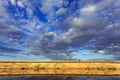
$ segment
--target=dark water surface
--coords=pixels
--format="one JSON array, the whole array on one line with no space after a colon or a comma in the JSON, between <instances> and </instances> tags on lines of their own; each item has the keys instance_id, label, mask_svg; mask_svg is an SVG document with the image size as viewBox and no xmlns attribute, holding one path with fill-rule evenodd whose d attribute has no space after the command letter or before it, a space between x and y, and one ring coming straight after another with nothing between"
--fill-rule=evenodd
<instances>
[{"instance_id":1,"label":"dark water surface","mask_svg":"<svg viewBox=\"0 0 120 80\"><path fill-rule=\"evenodd\" d=\"M1 75L0 80L120 80L120 76L80 76L78 77L74 76L70 77L72 76L6 76L2 77Z\"/></svg>"}]
</instances>

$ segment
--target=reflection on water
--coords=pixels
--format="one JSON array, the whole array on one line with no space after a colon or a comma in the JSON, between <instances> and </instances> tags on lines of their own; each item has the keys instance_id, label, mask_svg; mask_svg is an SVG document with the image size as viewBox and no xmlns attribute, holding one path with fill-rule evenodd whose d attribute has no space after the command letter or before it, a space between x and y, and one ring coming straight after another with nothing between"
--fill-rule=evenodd
<instances>
[{"instance_id":1,"label":"reflection on water","mask_svg":"<svg viewBox=\"0 0 120 80\"><path fill-rule=\"evenodd\" d=\"M120 76L85 76L75 77L71 76L73 77L67 76L18 76L20 77L16 76L8 76L10 77L7 76L5 77L0 77L0 80L120 80Z\"/></svg>"}]
</instances>

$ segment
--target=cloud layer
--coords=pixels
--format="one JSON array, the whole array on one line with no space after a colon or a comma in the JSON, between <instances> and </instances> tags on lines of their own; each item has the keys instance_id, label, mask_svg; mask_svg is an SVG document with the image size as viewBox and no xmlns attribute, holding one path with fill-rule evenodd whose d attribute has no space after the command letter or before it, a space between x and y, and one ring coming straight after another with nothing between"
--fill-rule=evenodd
<instances>
[{"instance_id":1,"label":"cloud layer","mask_svg":"<svg viewBox=\"0 0 120 80\"><path fill-rule=\"evenodd\" d=\"M68 59L73 59L76 55L78 50L87 50L90 55L94 54L112 55L112 59L116 60L120 60L120 53L119 55L120 49L120 4L120 0L87 0L89 1L81 0L49 0L5 0L7 1L0 0L0 53L12 53L13 55L17 55L17 53L23 54L23 56L27 54L29 58L29 56L33 55L37 57L42 56L46 58L47 59L57 60Z\"/></svg>"}]
</instances>

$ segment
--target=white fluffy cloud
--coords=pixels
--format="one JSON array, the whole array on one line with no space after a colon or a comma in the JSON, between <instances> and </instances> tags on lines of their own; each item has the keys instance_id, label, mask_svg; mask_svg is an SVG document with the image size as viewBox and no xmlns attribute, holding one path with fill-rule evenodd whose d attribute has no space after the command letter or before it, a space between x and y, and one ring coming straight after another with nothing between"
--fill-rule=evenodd
<instances>
[{"instance_id":1,"label":"white fluffy cloud","mask_svg":"<svg viewBox=\"0 0 120 80\"><path fill-rule=\"evenodd\" d=\"M23 7L24 7L23 3L20 1L18 1L17 4L18 6Z\"/></svg>"},{"instance_id":2,"label":"white fluffy cloud","mask_svg":"<svg viewBox=\"0 0 120 80\"><path fill-rule=\"evenodd\" d=\"M82 8L80 12L81 12L81 14L85 15L89 15L95 12L96 8L96 6L92 5L90 5L84 8Z\"/></svg>"},{"instance_id":3,"label":"white fluffy cloud","mask_svg":"<svg viewBox=\"0 0 120 80\"><path fill-rule=\"evenodd\" d=\"M65 13L66 13L67 10L64 8L60 8L56 13L56 15L61 15Z\"/></svg>"},{"instance_id":4,"label":"white fluffy cloud","mask_svg":"<svg viewBox=\"0 0 120 80\"><path fill-rule=\"evenodd\" d=\"M14 5L16 5L16 0L11 0L11 3Z\"/></svg>"}]
</instances>

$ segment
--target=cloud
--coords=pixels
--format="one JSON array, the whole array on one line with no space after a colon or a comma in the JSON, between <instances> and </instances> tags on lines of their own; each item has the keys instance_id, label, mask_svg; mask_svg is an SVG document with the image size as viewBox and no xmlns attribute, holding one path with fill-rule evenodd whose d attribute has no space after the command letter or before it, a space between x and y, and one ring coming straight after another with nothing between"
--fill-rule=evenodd
<instances>
[{"instance_id":1,"label":"cloud","mask_svg":"<svg viewBox=\"0 0 120 80\"><path fill-rule=\"evenodd\" d=\"M98 53L103 54L106 52L103 50L99 50Z\"/></svg>"},{"instance_id":2,"label":"cloud","mask_svg":"<svg viewBox=\"0 0 120 80\"><path fill-rule=\"evenodd\" d=\"M12 44L13 45L12 43L19 43L17 44L21 43L21 40L20 39L25 37L26 36L25 32L24 32L20 29L14 26L10 26L6 24L2 23L0 23L1 26L0 27L1 28L0 31L1 34L0 35L1 38L0 41L4 43Z\"/></svg>"},{"instance_id":3,"label":"cloud","mask_svg":"<svg viewBox=\"0 0 120 80\"><path fill-rule=\"evenodd\" d=\"M17 4L18 6L23 7L24 7L23 3L20 1L18 1Z\"/></svg>"},{"instance_id":4,"label":"cloud","mask_svg":"<svg viewBox=\"0 0 120 80\"><path fill-rule=\"evenodd\" d=\"M11 3L14 5L16 5L16 0L11 0Z\"/></svg>"},{"instance_id":5,"label":"cloud","mask_svg":"<svg viewBox=\"0 0 120 80\"><path fill-rule=\"evenodd\" d=\"M92 5L90 5L86 7L81 9L81 13L86 15L90 15L90 14L95 12L96 7Z\"/></svg>"},{"instance_id":6,"label":"cloud","mask_svg":"<svg viewBox=\"0 0 120 80\"><path fill-rule=\"evenodd\" d=\"M90 52L85 52L84 55L89 55L93 53L92 51L88 51Z\"/></svg>"},{"instance_id":7,"label":"cloud","mask_svg":"<svg viewBox=\"0 0 120 80\"><path fill-rule=\"evenodd\" d=\"M60 8L56 13L56 15L61 15L65 13L66 13L66 9L64 8Z\"/></svg>"},{"instance_id":8,"label":"cloud","mask_svg":"<svg viewBox=\"0 0 120 80\"><path fill-rule=\"evenodd\" d=\"M5 52L10 53L19 52L22 51L17 49L11 48L6 47L4 46L0 46L0 52Z\"/></svg>"},{"instance_id":9,"label":"cloud","mask_svg":"<svg viewBox=\"0 0 120 80\"><path fill-rule=\"evenodd\" d=\"M74 59L74 56L76 56L77 50L85 50L92 51L92 53L102 54L107 55L113 55L113 58L118 60L119 58L120 46L120 37L119 39L120 33L120 25L120 21L119 16L120 18L119 0L115 0L114 3L112 0L102 1L91 0L87 1L83 0L66 1L62 0L44 0L46 1L42 0L41 1L37 0L33 0L17 1L11 0L12 5L8 2L10 1L5 1L5 4L2 0L0 6L1 11L0 16L0 33L1 31L0 37L0 41L1 41L9 45L16 45L20 47L21 53L26 52L33 55L38 56L43 56L50 59L54 60L69 59ZM11 8L15 9L11 11L10 10ZM2 15L5 14L6 16Z\"/></svg>"}]
</instances>

